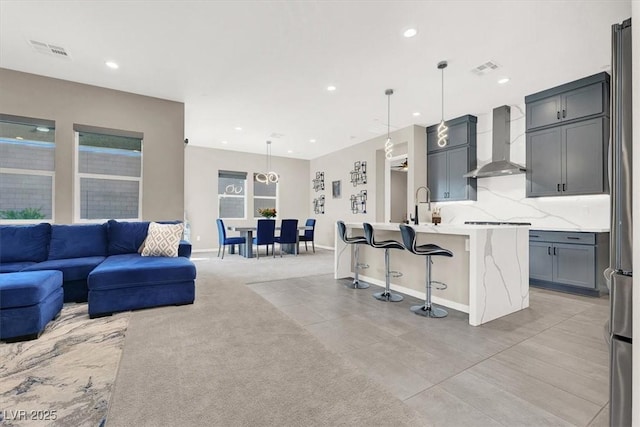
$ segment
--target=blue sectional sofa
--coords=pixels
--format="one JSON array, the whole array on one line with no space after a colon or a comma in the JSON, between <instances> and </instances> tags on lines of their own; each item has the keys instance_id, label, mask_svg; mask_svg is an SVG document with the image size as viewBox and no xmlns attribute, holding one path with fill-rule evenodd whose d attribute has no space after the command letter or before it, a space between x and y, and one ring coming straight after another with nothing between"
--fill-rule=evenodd
<instances>
[{"instance_id":1,"label":"blue sectional sofa","mask_svg":"<svg viewBox=\"0 0 640 427\"><path fill-rule=\"evenodd\" d=\"M102 316L121 311L165 305L192 304L195 298L196 267L189 259L192 245L185 241L181 241L178 250L178 257L143 257L138 252L147 235L150 222L120 222L111 220L103 224L62 225L45 223L34 225L0 225L0 273L28 272L46 270L62 271L64 302L89 302L88 309L90 317Z\"/></svg>"}]
</instances>

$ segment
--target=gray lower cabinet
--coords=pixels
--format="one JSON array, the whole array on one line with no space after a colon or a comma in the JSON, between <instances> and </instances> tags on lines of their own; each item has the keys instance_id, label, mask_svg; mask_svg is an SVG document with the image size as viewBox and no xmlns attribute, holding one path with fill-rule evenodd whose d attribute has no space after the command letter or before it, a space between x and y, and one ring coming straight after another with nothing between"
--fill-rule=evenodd
<instances>
[{"instance_id":1,"label":"gray lower cabinet","mask_svg":"<svg viewBox=\"0 0 640 427\"><path fill-rule=\"evenodd\" d=\"M531 285L545 287L564 291L596 295L607 292L603 273L608 264L609 252L609 233L596 233L553 231L544 231L530 230L530 237L529 268Z\"/></svg>"}]
</instances>

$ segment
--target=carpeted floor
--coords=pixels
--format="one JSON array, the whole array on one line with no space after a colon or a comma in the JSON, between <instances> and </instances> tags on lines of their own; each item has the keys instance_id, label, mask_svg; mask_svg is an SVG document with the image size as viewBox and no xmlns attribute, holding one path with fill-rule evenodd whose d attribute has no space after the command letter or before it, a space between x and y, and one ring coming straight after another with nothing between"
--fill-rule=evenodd
<instances>
[{"instance_id":1,"label":"carpeted floor","mask_svg":"<svg viewBox=\"0 0 640 427\"><path fill-rule=\"evenodd\" d=\"M331 273L333 252L318 249L316 254L304 253L297 257L245 259L235 255L221 260L210 254L199 259L194 255L198 270L195 305L159 308L132 313L124 350L107 419L107 426L207 425L226 426L373 425L421 425L423 421L419 415L338 355L330 351L307 331L247 287L246 283Z\"/></svg>"},{"instance_id":2,"label":"carpeted floor","mask_svg":"<svg viewBox=\"0 0 640 427\"><path fill-rule=\"evenodd\" d=\"M109 317L89 319L86 304L65 304L59 318L49 323L39 339L16 343L0 343L0 423L4 426L52 425L61 426L97 426L105 419L119 361L121 357L125 334L131 313L122 313Z\"/></svg>"}]
</instances>

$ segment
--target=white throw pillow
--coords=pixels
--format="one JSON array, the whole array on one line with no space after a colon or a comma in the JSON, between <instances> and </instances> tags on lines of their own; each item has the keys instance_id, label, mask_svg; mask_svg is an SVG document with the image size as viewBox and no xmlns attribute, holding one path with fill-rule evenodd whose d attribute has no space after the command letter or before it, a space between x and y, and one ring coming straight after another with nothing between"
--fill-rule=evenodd
<instances>
[{"instance_id":1,"label":"white throw pillow","mask_svg":"<svg viewBox=\"0 0 640 427\"><path fill-rule=\"evenodd\" d=\"M147 236L143 244L144 246L141 253L142 256L154 256L177 257L179 244L183 233L183 224L159 224L152 221L149 225Z\"/></svg>"}]
</instances>

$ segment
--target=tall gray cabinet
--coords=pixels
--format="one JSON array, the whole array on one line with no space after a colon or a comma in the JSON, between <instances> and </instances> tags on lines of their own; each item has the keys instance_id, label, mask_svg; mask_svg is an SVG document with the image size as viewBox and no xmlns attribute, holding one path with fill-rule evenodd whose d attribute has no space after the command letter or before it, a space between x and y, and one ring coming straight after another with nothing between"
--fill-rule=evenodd
<instances>
[{"instance_id":1,"label":"tall gray cabinet","mask_svg":"<svg viewBox=\"0 0 640 427\"><path fill-rule=\"evenodd\" d=\"M440 147L437 143L437 124L427 128L427 185L431 192L431 201L446 201L477 200L477 179L462 177L465 173L476 168L476 161L477 116L467 115L445 122L448 128L448 137L444 147Z\"/></svg>"},{"instance_id":2,"label":"tall gray cabinet","mask_svg":"<svg viewBox=\"0 0 640 427\"><path fill-rule=\"evenodd\" d=\"M596 194L608 193L607 170L607 154L609 130L609 75L604 72L525 97L526 109L526 153L527 182L526 193L527 197Z\"/></svg>"}]
</instances>

